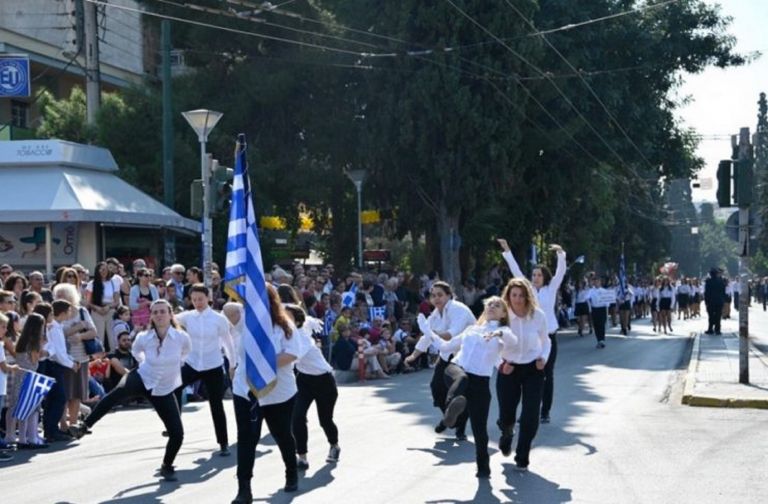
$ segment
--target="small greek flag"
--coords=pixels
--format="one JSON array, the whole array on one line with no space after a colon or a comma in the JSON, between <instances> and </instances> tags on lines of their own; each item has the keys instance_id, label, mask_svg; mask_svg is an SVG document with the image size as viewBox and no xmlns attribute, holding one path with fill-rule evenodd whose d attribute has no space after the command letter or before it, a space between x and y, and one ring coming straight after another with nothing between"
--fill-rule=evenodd
<instances>
[{"instance_id":1,"label":"small greek flag","mask_svg":"<svg viewBox=\"0 0 768 504\"><path fill-rule=\"evenodd\" d=\"M353 283L349 291L345 291L342 295L342 307L353 307L355 303L356 295L357 291L357 287L356 283Z\"/></svg>"},{"instance_id":2,"label":"small greek flag","mask_svg":"<svg viewBox=\"0 0 768 504\"><path fill-rule=\"evenodd\" d=\"M263 396L271 390L276 383L276 352L271 339L272 333L272 325L269 300L266 285L254 209L247 170L245 134L239 134L237 143L235 168L227 245L225 280L225 292L244 306L245 322L241 341L245 351L245 365L247 380L252 392L256 397Z\"/></svg>"},{"instance_id":3,"label":"small greek flag","mask_svg":"<svg viewBox=\"0 0 768 504\"><path fill-rule=\"evenodd\" d=\"M55 379L32 371L26 371L21 387L19 398L12 415L22 422L35 412L56 381Z\"/></svg>"},{"instance_id":4,"label":"small greek flag","mask_svg":"<svg viewBox=\"0 0 768 504\"><path fill-rule=\"evenodd\" d=\"M386 306L381 306L377 307L375 306L369 308L369 317L371 321L378 317L382 319L386 319Z\"/></svg>"}]
</instances>

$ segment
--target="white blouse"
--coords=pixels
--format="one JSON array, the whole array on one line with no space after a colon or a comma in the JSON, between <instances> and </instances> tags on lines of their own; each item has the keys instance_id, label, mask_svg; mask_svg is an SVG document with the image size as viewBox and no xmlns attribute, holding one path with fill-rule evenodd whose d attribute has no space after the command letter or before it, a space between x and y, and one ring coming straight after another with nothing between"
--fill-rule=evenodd
<instances>
[{"instance_id":1,"label":"white blouse","mask_svg":"<svg viewBox=\"0 0 768 504\"><path fill-rule=\"evenodd\" d=\"M209 370L223 365L222 348L230 363L234 362L235 352L232 340L229 321L224 316L208 307L201 312L197 310L189 310L176 315L176 319L189 335L192 343L192 349L186 359L186 363L195 370L200 371Z\"/></svg>"},{"instance_id":2,"label":"white blouse","mask_svg":"<svg viewBox=\"0 0 768 504\"><path fill-rule=\"evenodd\" d=\"M566 272L566 254L564 250L557 252L557 262L556 271L549 284L541 287L537 292L537 296L540 307L545 314L549 333L554 333L559 329L559 325L555 310L558 292ZM525 276L521 270L511 251L505 251L502 255L509 267L514 277L525 278Z\"/></svg>"},{"instance_id":3,"label":"white blouse","mask_svg":"<svg viewBox=\"0 0 768 504\"><path fill-rule=\"evenodd\" d=\"M551 348L546 316L541 309L536 309L530 317L519 317L510 311L510 321L509 325L513 333L517 338L519 344L512 346L504 346L501 357L507 362L515 364L528 364L540 358L547 360L549 356Z\"/></svg>"},{"instance_id":4,"label":"white blouse","mask_svg":"<svg viewBox=\"0 0 768 504\"><path fill-rule=\"evenodd\" d=\"M460 334L468 327L476 323L476 319L471 311L467 306L460 302L455 300L449 300L444 307L441 314L437 308L433 310L428 319L431 330L435 332L449 332L452 338ZM433 340L427 337L422 337L415 347L418 351L426 352ZM452 353L441 349L439 352L442 359L448 361Z\"/></svg>"},{"instance_id":5,"label":"white blouse","mask_svg":"<svg viewBox=\"0 0 768 504\"><path fill-rule=\"evenodd\" d=\"M165 337L161 342L154 329L139 332L130 351L139 364L137 371L147 389L151 391L151 396L163 396L169 394L182 385L181 368L184 359L190 351L191 343L189 335L184 331L170 327Z\"/></svg>"},{"instance_id":6,"label":"white blouse","mask_svg":"<svg viewBox=\"0 0 768 504\"><path fill-rule=\"evenodd\" d=\"M258 398L259 404L263 406L285 402L293 397L297 393L297 388L292 363L277 368L276 384L272 390L263 397ZM284 353L298 357L301 352L301 338L296 327L291 324L292 332L292 338L287 338L282 328L275 324L270 336L276 355ZM232 389L234 394L248 400L250 389L246 378L245 347L241 341L237 354L237 360L238 364L235 370ZM246 330L242 337L245 338L250 337Z\"/></svg>"},{"instance_id":7,"label":"white blouse","mask_svg":"<svg viewBox=\"0 0 768 504\"><path fill-rule=\"evenodd\" d=\"M508 326L501 326L498 321L490 321L481 325L476 324L469 327L463 332L449 341L445 341L433 333L429 334L432 340L438 344L441 350L445 350L452 353L458 352L452 362L458 365L468 373L480 376L490 377L499 361L502 349L515 347L518 342L517 336L513 334ZM500 337L496 336L486 339L487 335L496 331L501 332Z\"/></svg>"},{"instance_id":8,"label":"white blouse","mask_svg":"<svg viewBox=\"0 0 768 504\"><path fill-rule=\"evenodd\" d=\"M333 368L326 360L323 356L321 351L316 344L312 334L319 327L315 324L320 322L308 316L308 319L302 327L294 335L300 339L301 345L295 366L298 371L304 374L317 376L332 372Z\"/></svg>"}]
</instances>

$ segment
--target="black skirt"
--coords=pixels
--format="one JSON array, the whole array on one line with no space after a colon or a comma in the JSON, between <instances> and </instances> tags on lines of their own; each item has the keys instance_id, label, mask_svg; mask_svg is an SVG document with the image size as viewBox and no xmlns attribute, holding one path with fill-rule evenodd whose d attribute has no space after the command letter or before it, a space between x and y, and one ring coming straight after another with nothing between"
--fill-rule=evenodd
<instances>
[{"instance_id":1,"label":"black skirt","mask_svg":"<svg viewBox=\"0 0 768 504\"><path fill-rule=\"evenodd\" d=\"M589 309L589 305L586 301L582 303L576 303L575 306L575 316L584 316L589 315L590 311Z\"/></svg>"},{"instance_id":2,"label":"black skirt","mask_svg":"<svg viewBox=\"0 0 768 504\"><path fill-rule=\"evenodd\" d=\"M662 310L667 310L667 311L671 309L672 299L670 298L661 298L659 302L659 309Z\"/></svg>"},{"instance_id":3,"label":"black skirt","mask_svg":"<svg viewBox=\"0 0 768 504\"><path fill-rule=\"evenodd\" d=\"M650 307L652 312L657 312L658 310L658 299L654 298L652 298L650 303Z\"/></svg>"}]
</instances>

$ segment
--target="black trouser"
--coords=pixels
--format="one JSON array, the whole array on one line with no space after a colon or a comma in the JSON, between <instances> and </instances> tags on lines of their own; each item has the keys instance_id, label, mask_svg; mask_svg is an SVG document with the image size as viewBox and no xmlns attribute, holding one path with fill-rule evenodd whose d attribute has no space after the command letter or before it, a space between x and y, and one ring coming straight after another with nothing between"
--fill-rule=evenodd
<instances>
[{"instance_id":1,"label":"black trouser","mask_svg":"<svg viewBox=\"0 0 768 504\"><path fill-rule=\"evenodd\" d=\"M176 398L179 404L182 404L182 394L184 387L200 379L204 383L207 393L217 441L220 446L224 446L228 445L228 437L226 421L226 417L223 405L223 398L225 387L225 379L223 367L221 366L207 370L201 371L196 370L185 363L181 369L182 385L175 392Z\"/></svg>"},{"instance_id":2,"label":"black trouser","mask_svg":"<svg viewBox=\"0 0 768 504\"><path fill-rule=\"evenodd\" d=\"M434 373L430 384L433 400L433 405L439 408L444 413L448 402L448 383L445 377L445 371L449 363L440 357L434 369ZM464 434L468 417L466 412L461 414L456 422L455 429L458 434Z\"/></svg>"},{"instance_id":3,"label":"black trouser","mask_svg":"<svg viewBox=\"0 0 768 504\"><path fill-rule=\"evenodd\" d=\"M721 321L722 317L723 305L715 305L707 304L708 322L708 327L707 331L721 333Z\"/></svg>"},{"instance_id":4,"label":"black trouser","mask_svg":"<svg viewBox=\"0 0 768 504\"><path fill-rule=\"evenodd\" d=\"M145 386L143 381L137 371L133 370L123 376L118 385L99 401L91 413L85 420L85 424L90 428L115 406L136 397L144 397L148 399L163 423L168 435L163 464L172 465L183 441L184 433L179 406L173 392L162 396L154 396Z\"/></svg>"},{"instance_id":5,"label":"black trouser","mask_svg":"<svg viewBox=\"0 0 768 504\"><path fill-rule=\"evenodd\" d=\"M464 396L467 400L467 407L464 413L470 421L476 449L476 459L478 470L483 471L489 471L488 436L487 423L491 398L489 386L489 378L465 372L460 366L450 362L445 371L445 380L448 387L447 401L449 401L458 396Z\"/></svg>"},{"instance_id":6,"label":"black trouser","mask_svg":"<svg viewBox=\"0 0 768 504\"><path fill-rule=\"evenodd\" d=\"M284 402L265 406L254 405L253 410L251 401L235 394L233 400L237 426L238 451L237 456L237 476L240 488L250 490L250 482L252 478L256 447L261 435L262 422L266 420L268 428L279 448L286 470L286 478L296 478L298 473L294 438L291 431L291 419L294 408L295 396ZM249 398L253 397L249 392Z\"/></svg>"},{"instance_id":7,"label":"black trouser","mask_svg":"<svg viewBox=\"0 0 768 504\"><path fill-rule=\"evenodd\" d=\"M544 376L544 371L536 368L535 361L525 364L512 363L514 370L508 375L498 373L496 384L502 430L506 434L511 434L514 426L518 404L522 401L522 409L520 417L520 426L515 461L520 465L525 466L529 465L529 454L532 442L537 432L539 424L539 416Z\"/></svg>"},{"instance_id":8,"label":"black trouser","mask_svg":"<svg viewBox=\"0 0 768 504\"><path fill-rule=\"evenodd\" d=\"M607 316L607 308L603 307L593 307L592 312L593 326L596 338L599 343L605 340L605 335Z\"/></svg>"},{"instance_id":9,"label":"black trouser","mask_svg":"<svg viewBox=\"0 0 768 504\"><path fill-rule=\"evenodd\" d=\"M59 425L65 409L67 400L64 389L64 378L69 369L49 359L45 361L45 365L41 370L42 373L56 380L44 400L44 413L43 418L44 434L46 438L52 438L55 434L59 432Z\"/></svg>"},{"instance_id":10,"label":"black trouser","mask_svg":"<svg viewBox=\"0 0 768 504\"><path fill-rule=\"evenodd\" d=\"M542 400L541 417L549 416L553 400L554 381L553 377L555 364L557 356L557 342L556 333L551 333L549 336L551 343L551 350L544 371L544 380Z\"/></svg>"},{"instance_id":11,"label":"black trouser","mask_svg":"<svg viewBox=\"0 0 768 504\"><path fill-rule=\"evenodd\" d=\"M307 453L307 442L308 438L307 423L307 413L313 401L315 401L320 424L330 445L338 444L338 430L333 420L334 407L338 396L338 391L334 377L331 372L320 375L311 375L298 372L296 379L298 389L293 414L293 434L295 438L297 453L303 455Z\"/></svg>"},{"instance_id":12,"label":"black trouser","mask_svg":"<svg viewBox=\"0 0 768 504\"><path fill-rule=\"evenodd\" d=\"M733 305L736 311L740 310L739 309L739 303L740 293L738 292L734 292L733 295Z\"/></svg>"}]
</instances>

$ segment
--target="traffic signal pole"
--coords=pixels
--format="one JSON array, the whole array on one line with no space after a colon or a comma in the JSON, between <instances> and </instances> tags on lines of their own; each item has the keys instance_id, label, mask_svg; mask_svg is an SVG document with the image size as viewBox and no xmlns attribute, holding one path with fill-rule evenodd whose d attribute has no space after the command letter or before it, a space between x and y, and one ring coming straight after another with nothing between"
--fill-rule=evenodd
<instances>
[{"instance_id":1,"label":"traffic signal pole","mask_svg":"<svg viewBox=\"0 0 768 504\"><path fill-rule=\"evenodd\" d=\"M749 384L749 319L748 315L749 299L749 289L748 280L750 263L749 252L749 239L750 235L749 222L749 217L752 189L752 147L750 143L750 135L749 128L741 128L738 140L738 158L734 168L734 175L737 188L739 212L739 252L741 256L739 266L740 291L739 302L739 384Z\"/></svg>"}]
</instances>

